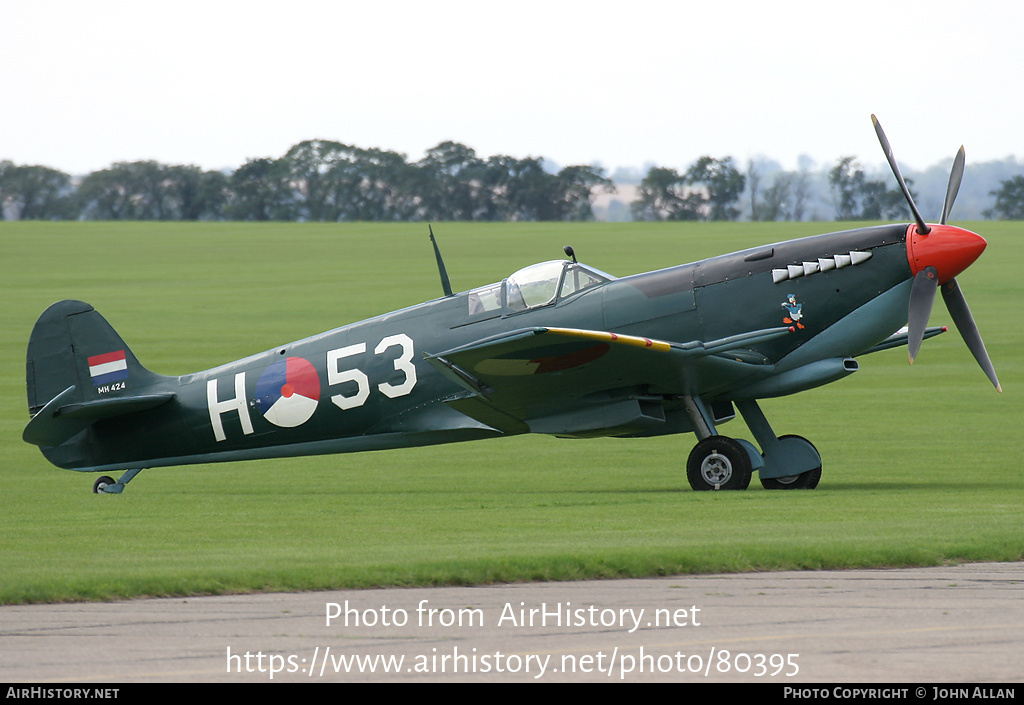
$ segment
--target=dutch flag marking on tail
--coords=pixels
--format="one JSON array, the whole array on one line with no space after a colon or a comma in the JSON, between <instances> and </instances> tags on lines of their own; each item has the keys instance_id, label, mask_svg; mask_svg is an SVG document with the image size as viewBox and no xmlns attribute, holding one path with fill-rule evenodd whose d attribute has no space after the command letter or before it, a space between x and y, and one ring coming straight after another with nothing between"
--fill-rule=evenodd
<instances>
[{"instance_id":1,"label":"dutch flag marking on tail","mask_svg":"<svg viewBox=\"0 0 1024 705\"><path fill-rule=\"evenodd\" d=\"M129 374L125 351L122 350L88 358L89 369L94 386L100 386L129 378Z\"/></svg>"}]
</instances>

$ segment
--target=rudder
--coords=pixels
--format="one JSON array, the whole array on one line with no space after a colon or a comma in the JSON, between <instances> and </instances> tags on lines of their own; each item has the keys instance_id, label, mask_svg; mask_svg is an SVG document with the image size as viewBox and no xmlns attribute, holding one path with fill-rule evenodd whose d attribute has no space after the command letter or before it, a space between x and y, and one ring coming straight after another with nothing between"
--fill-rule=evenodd
<instances>
[{"instance_id":1,"label":"rudder","mask_svg":"<svg viewBox=\"0 0 1024 705\"><path fill-rule=\"evenodd\" d=\"M66 300L51 305L38 319L29 340L27 355L27 385L29 412L34 415L47 403L70 386L74 386L78 389L77 401L85 401L99 397L101 388L131 379L135 382L149 383L157 376L143 368L124 341L103 317L90 305L82 301Z\"/></svg>"}]
</instances>

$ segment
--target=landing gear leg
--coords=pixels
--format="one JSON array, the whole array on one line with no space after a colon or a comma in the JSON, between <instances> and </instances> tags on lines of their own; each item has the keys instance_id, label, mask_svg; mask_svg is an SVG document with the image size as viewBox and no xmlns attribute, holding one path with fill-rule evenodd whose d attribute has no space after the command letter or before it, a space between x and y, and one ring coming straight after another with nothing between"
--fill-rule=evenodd
<instances>
[{"instance_id":1,"label":"landing gear leg","mask_svg":"<svg viewBox=\"0 0 1024 705\"><path fill-rule=\"evenodd\" d=\"M713 418L700 398L693 396L683 396L683 403L699 441L690 454L687 461L687 477L692 489L697 491L714 490L742 490L748 487L754 467L753 458L755 454L749 443L717 434Z\"/></svg>"},{"instance_id":2,"label":"landing gear leg","mask_svg":"<svg viewBox=\"0 0 1024 705\"><path fill-rule=\"evenodd\" d=\"M116 482L110 476L103 476L97 479L93 487L93 492L97 494L118 494L122 493L125 487L143 468L127 470Z\"/></svg>"},{"instance_id":3,"label":"landing gear leg","mask_svg":"<svg viewBox=\"0 0 1024 705\"><path fill-rule=\"evenodd\" d=\"M776 436L756 401L752 400L736 401L737 407L763 451L764 465L759 471L759 478L763 487L767 489L812 489L816 487L821 477L822 465L820 455L814 446L807 439L793 435Z\"/></svg>"}]
</instances>

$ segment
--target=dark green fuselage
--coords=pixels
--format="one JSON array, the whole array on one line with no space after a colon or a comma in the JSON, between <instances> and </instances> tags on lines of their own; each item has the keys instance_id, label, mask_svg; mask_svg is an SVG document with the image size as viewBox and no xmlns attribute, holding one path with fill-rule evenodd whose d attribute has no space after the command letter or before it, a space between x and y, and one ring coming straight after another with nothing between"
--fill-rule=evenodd
<instances>
[{"instance_id":1,"label":"dark green fuselage","mask_svg":"<svg viewBox=\"0 0 1024 705\"><path fill-rule=\"evenodd\" d=\"M56 445L42 445L45 456L60 467L90 471L381 449L476 439L529 431L565 435L646 435L692 431L678 399L696 394L711 404L794 393L843 376L842 360L863 354L905 324L912 273L907 259L906 224L857 229L778 243L652 272L615 279L594 273L586 286L559 286L555 300L513 311L507 284L456 294L352 324L196 374L170 378L145 371L128 351L127 376L115 389L91 383L89 367L79 360L72 374L50 380L42 370L42 332L29 352L29 402L37 411L58 392L73 385L63 416L87 418L84 428ZM427 359L515 331L540 327L603 331L676 343L720 340L755 330L790 326L793 332L701 359L651 358L651 364L596 375L586 387L558 388L565 371L542 362L550 359L577 372L605 351L595 341L563 342L525 358L505 357L508 365L533 363L531 384L541 372L559 394L490 409L486 390L474 396ZM124 343L103 331L72 338L80 359L101 355ZM62 320L97 315L80 307L43 316L39 322L56 332ZM490 308L476 305L485 289L497 293ZM128 398L129 413L113 413L118 397ZM564 278L582 272L566 261ZM844 261L852 253L859 253L862 262ZM285 374L283 386L269 371ZM279 400L283 411L270 411Z\"/></svg>"}]
</instances>

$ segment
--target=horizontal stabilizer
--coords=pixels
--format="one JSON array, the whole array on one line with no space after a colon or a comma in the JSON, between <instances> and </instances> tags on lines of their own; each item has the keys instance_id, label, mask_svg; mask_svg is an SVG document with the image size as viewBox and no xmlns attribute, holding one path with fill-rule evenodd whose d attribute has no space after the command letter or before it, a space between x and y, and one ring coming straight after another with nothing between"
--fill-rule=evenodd
<instances>
[{"instance_id":1,"label":"horizontal stabilizer","mask_svg":"<svg viewBox=\"0 0 1024 705\"><path fill-rule=\"evenodd\" d=\"M69 401L76 398L75 387L70 387L43 407L40 411L35 414L23 432L23 440L36 445L53 447L58 446L97 421L148 410L170 401L177 396L173 393L148 394L136 396L110 398L84 402Z\"/></svg>"},{"instance_id":2,"label":"horizontal stabilizer","mask_svg":"<svg viewBox=\"0 0 1024 705\"><path fill-rule=\"evenodd\" d=\"M176 395L170 392L165 393L149 394L127 397L118 397L70 404L60 407L55 414L56 416L80 419L88 419L92 421L148 410L154 408L174 399Z\"/></svg>"}]
</instances>

